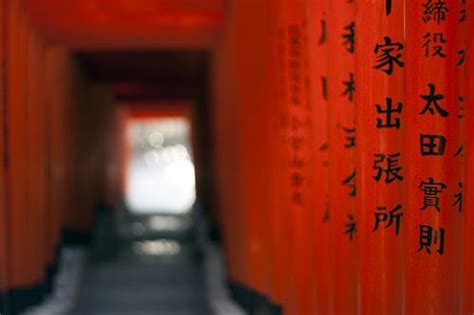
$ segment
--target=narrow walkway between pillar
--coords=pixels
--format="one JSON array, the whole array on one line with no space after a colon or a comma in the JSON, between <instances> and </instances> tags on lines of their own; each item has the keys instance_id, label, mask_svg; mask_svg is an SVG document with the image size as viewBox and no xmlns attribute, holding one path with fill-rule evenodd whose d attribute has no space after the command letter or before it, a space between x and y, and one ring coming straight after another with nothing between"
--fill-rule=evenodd
<instances>
[{"instance_id":1,"label":"narrow walkway between pillar","mask_svg":"<svg viewBox=\"0 0 474 315\"><path fill-rule=\"evenodd\" d=\"M125 218L121 217L118 224L111 222L111 218L103 217L100 221L94 247L91 254L91 261L85 272L78 305L72 315L156 315L205 315L210 314L207 310L204 281L201 261L198 249L192 236L192 231L188 229L183 230L179 233L174 231L172 237L166 233L154 233L146 229L146 223L160 218L146 216L141 217L129 215ZM119 236L114 240L113 226L118 226ZM161 218L164 220L173 218Z\"/></svg>"}]
</instances>

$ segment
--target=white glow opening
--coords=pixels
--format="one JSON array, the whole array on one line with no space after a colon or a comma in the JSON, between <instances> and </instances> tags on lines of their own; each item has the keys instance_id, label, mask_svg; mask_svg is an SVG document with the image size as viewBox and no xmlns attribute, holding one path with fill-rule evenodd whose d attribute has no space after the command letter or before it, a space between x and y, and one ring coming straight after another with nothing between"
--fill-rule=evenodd
<instances>
[{"instance_id":1,"label":"white glow opening","mask_svg":"<svg viewBox=\"0 0 474 315\"><path fill-rule=\"evenodd\" d=\"M147 214L181 214L186 213L190 210L196 199L195 180L195 173L190 144L190 122L184 118L160 118L151 120L132 120L128 125L128 141L130 149L129 161L127 171L127 203L130 210L136 213Z\"/></svg>"}]
</instances>

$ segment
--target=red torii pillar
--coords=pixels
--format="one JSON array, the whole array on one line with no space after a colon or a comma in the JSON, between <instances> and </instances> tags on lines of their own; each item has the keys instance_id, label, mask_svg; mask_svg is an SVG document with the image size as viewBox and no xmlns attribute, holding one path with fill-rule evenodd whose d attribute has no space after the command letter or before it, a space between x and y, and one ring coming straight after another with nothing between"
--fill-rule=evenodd
<instances>
[{"instance_id":1,"label":"red torii pillar","mask_svg":"<svg viewBox=\"0 0 474 315\"><path fill-rule=\"evenodd\" d=\"M328 73L328 83L329 173L329 209L330 239L330 273L331 277L330 294L330 313L339 314L356 314L358 309L358 275L357 271L358 249L357 220L355 203L356 193L356 177L355 152L356 148L355 111L355 96L357 83L355 76L355 53L357 49L354 42L355 31L356 3L345 0L330 0L328 4L328 17L327 21L328 33L328 63L330 67Z\"/></svg>"},{"instance_id":2,"label":"red torii pillar","mask_svg":"<svg viewBox=\"0 0 474 315\"><path fill-rule=\"evenodd\" d=\"M403 165L405 159L401 153L404 122L401 116L405 106L404 97L404 3L398 0L391 5L385 1L359 0L358 7L356 51L357 61L357 91L356 95L357 107L356 119L357 123L357 189L357 203L359 244L360 302L360 314L401 314L403 297L402 275L403 267L403 236L404 212L410 211L403 206L402 193L404 175L407 170ZM397 59L385 61L384 51L385 47L392 48ZM376 27L366 26L367 21Z\"/></svg>"},{"instance_id":3,"label":"red torii pillar","mask_svg":"<svg viewBox=\"0 0 474 315\"><path fill-rule=\"evenodd\" d=\"M462 252L463 257L462 262L462 309L461 314L466 315L470 315L474 313L474 252L473 248L474 240L474 147L474 137L473 133L474 119L474 79L467 77L474 69L474 42L472 35L474 32L474 18L471 17L474 12L474 1L467 1L467 11L468 27L465 33L465 37L467 46L466 55L465 75L466 107L466 121L464 133L465 153L465 208L463 222L463 232L462 239L463 243Z\"/></svg>"},{"instance_id":4,"label":"red torii pillar","mask_svg":"<svg viewBox=\"0 0 474 315\"><path fill-rule=\"evenodd\" d=\"M313 172L314 179L313 184L314 209L312 218L306 228L312 231L313 251L312 261L313 277L313 304L313 314L329 314L329 293L330 279L328 271L330 269L329 262L329 247L328 170L328 130L327 115L328 111L327 96L327 85L328 67L327 63L328 53L327 4L325 0L307 1L308 11L309 35L310 69L312 120L313 119L312 151L314 155Z\"/></svg>"},{"instance_id":5,"label":"red torii pillar","mask_svg":"<svg viewBox=\"0 0 474 315\"><path fill-rule=\"evenodd\" d=\"M404 168L408 170L404 175L404 206L407 210L404 214L406 233L405 268L404 282L405 288L404 313L408 315L423 314L458 314L460 305L460 277L461 221L464 215L462 207L462 140L460 136L460 127L463 115L463 96L462 85L463 71L462 56L459 52L464 46L462 35L462 22L462 1L445 1L439 10L426 10L426 0L407 1L406 18L407 22L406 55L405 63L406 75L405 101L407 105L403 112L403 122L405 126L405 144L402 153L406 158Z\"/></svg>"}]
</instances>

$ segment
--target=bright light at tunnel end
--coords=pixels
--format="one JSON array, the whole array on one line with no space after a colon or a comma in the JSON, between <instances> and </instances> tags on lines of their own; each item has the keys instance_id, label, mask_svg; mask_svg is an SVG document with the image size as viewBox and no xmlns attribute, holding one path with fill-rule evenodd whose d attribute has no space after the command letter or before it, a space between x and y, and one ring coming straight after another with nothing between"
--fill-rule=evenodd
<instances>
[{"instance_id":1,"label":"bright light at tunnel end","mask_svg":"<svg viewBox=\"0 0 474 315\"><path fill-rule=\"evenodd\" d=\"M132 212L144 214L160 213L165 214L185 214L190 210L196 199L195 180L195 171L191 155L189 135L190 123L186 118L157 118L157 119L142 121L138 120L130 122L127 130L129 145L131 149L127 171L127 205Z\"/></svg>"}]
</instances>

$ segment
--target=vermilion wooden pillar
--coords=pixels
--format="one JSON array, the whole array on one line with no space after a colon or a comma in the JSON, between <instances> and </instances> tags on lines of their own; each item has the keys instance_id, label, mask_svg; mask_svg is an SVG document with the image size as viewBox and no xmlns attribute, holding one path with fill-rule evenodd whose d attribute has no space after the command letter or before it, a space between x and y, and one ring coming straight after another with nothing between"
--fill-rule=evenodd
<instances>
[{"instance_id":1,"label":"vermilion wooden pillar","mask_svg":"<svg viewBox=\"0 0 474 315\"><path fill-rule=\"evenodd\" d=\"M63 125L66 121L66 131L64 135L64 160L66 188L65 197L65 204L62 210L59 222L62 230L78 235L84 233L84 218L90 210L89 205L89 191L94 184L89 177L90 173L87 161L93 157L95 152L91 151L85 140L86 136L94 126L93 117L91 113L86 109L88 104L83 104L74 92L78 83L74 66L66 49L59 70L59 76L64 79L60 84L59 99L62 104L64 112ZM81 130L84 120L91 121L88 129ZM88 99L87 92L84 91L83 99ZM89 182L87 186L83 186L87 182ZM95 141L96 137L94 140L89 140L89 142ZM84 152L88 152L87 156Z\"/></svg>"},{"instance_id":2,"label":"vermilion wooden pillar","mask_svg":"<svg viewBox=\"0 0 474 315\"><path fill-rule=\"evenodd\" d=\"M247 258L248 235L246 229L245 214L242 210L244 204L242 198L242 189L239 184L241 169L238 147L239 135L236 118L238 114L237 81L235 74L238 68L236 61L238 55L237 28L238 16L236 12L237 4L229 6L225 29L225 35L220 40L215 54L213 84L215 94L213 111L214 133L216 149L215 153L216 159L217 187L219 187L218 202L220 208L224 245L229 280L238 284L246 284L250 268Z\"/></svg>"},{"instance_id":3,"label":"vermilion wooden pillar","mask_svg":"<svg viewBox=\"0 0 474 315\"><path fill-rule=\"evenodd\" d=\"M283 302L283 311L284 315L296 313L297 292L294 269L295 269L294 251L292 247L295 242L295 238L293 232L294 226L292 218L293 213L292 208L292 191L291 182L289 176L291 164L291 150L289 128L290 123L289 114L289 110L290 96L288 92L288 80L289 76L288 57L288 52L289 48L287 18L285 14L286 6L289 5L282 0L280 1L275 1L276 9L276 43L277 47L276 54L276 77L278 81L277 92L278 98L277 103L277 124L279 140L277 151L278 169L279 169L277 195L279 196L280 206L277 211L278 220L276 223L280 232L286 235L286 242L282 243L284 255L281 266L283 268L282 273L281 284L286 286L282 292L284 295Z\"/></svg>"},{"instance_id":4,"label":"vermilion wooden pillar","mask_svg":"<svg viewBox=\"0 0 474 315\"><path fill-rule=\"evenodd\" d=\"M265 294L265 281L268 271L265 267L266 246L264 225L267 219L261 205L263 178L261 172L261 162L265 157L262 151L262 133L255 132L261 122L261 109L265 94L258 84L263 81L264 73L263 68L265 57L263 53L265 46L264 39L266 20L264 3L247 1L235 3L236 25L237 32L236 37L237 48L236 63L237 68L236 77L237 122L240 127L238 131L238 153L241 172L238 181L240 187L242 202L242 210L245 220L245 229L248 239L246 251L248 268L248 278L244 284L259 294Z\"/></svg>"},{"instance_id":5,"label":"vermilion wooden pillar","mask_svg":"<svg viewBox=\"0 0 474 315\"><path fill-rule=\"evenodd\" d=\"M110 120L108 126L108 132L105 151L106 149L105 192L105 202L110 206L118 205L121 201L120 193L121 189L120 185L121 181L120 175L121 171L120 159L122 154L120 148L121 143L120 114L120 108L113 108L110 112Z\"/></svg>"},{"instance_id":6,"label":"vermilion wooden pillar","mask_svg":"<svg viewBox=\"0 0 474 315\"><path fill-rule=\"evenodd\" d=\"M406 84L406 106L403 113L403 122L405 126L405 145L402 154L407 157L403 166L407 171L404 175L404 206L407 210L404 215L406 232L405 271L404 281L405 289L404 313L408 315L415 314L458 314L460 307L460 274L461 223L464 213L462 200L463 188L461 169L463 146L459 134L464 115L465 102L462 87L463 52L462 29L465 26L462 1L440 1L431 10L425 0L407 1L407 27L405 72Z\"/></svg>"},{"instance_id":7,"label":"vermilion wooden pillar","mask_svg":"<svg viewBox=\"0 0 474 315\"><path fill-rule=\"evenodd\" d=\"M68 114L70 111L70 103L66 101L65 95L67 86L67 82L64 72L67 66L67 53L63 50L52 47L48 47L45 52L45 58L47 66L45 69L45 77L47 86L46 93L46 104L48 104L47 130L46 133L49 134L48 167L49 172L48 176L49 182L48 198L49 202L48 211L50 228L46 232L46 238L49 243L50 259L50 264L54 263L63 225L64 212L72 207L69 202L70 191L72 180L71 171L68 167L70 152L67 147L68 140L70 138L72 123Z\"/></svg>"},{"instance_id":8,"label":"vermilion wooden pillar","mask_svg":"<svg viewBox=\"0 0 474 315\"><path fill-rule=\"evenodd\" d=\"M107 119L107 111L110 107L111 101L108 96L108 89L105 85L96 83L96 84L85 82L88 96L87 105L87 109L92 115L92 119L83 121L80 128L83 132L86 139L96 139L92 141L85 140L89 152L93 152L93 156L87 159L88 178L85 179L85 185L90 182L94 183L89 189L89 203L88 210L83 220L84 224L83 228L86 234L90 234L93 228L95 216L99 206L102 207L104 199L103 200L104 192L102 182L105 174L103 164L105 158L104 154L105 140L104 142ZM80 73L80 66L77 71ZM94 125L89 124L92 121Z\"/></svg>"},{"instance_id":9,"label":"vermilion wooden pillar","mask_svg":"<svg viewBox=\"0 0 474 315\"><path fill-rule=\"evenodd\" d=\"M285 46L284 27L282 21L283 13L280 9L280 2L270 0L266 2L268 16L267 23L267 56L266 61L267 83L267 113L265 119L265 128L269 128L270 134L266 141L270 144L268 148L269 162L271 169L269 180L270 195L268 197L271 203L269 214L270 223L267 228L271 234L272 252L271 274L269 296L272 303L281 306L287 312L294 287L290 279L290 264L291 258L290 249L292 245L291 237L280 237L284 235L288 236L291 231L291 227L288 223L291 214L289 210L290 196L290 183L286 175L288 156L288 151L285 145L287 132L284 127L287 104L287 96L284 76L286 68L282 50Z\"/></svg>"},{"instance_id":10,"label":"vermilion wooden pillar","mask_svg":"<svg viewBox=\"0 0 474 315\"><path fill-rule=\"evenodd\" d=\"M331 283L329 287L330 293L330 314L355 314L358 309L358 275L357 271L358 249L358 221L355 210L356 186L357 173L354 160L356 147L355 111L355 95L357 87L355 72L355 55L357 48L354 43L356 30L355 20L356 12L356 3L344 0L328 1L327 21L328 35L328 77L327 84L328 88L329 168L329 199L330 249Z\"/></svg>"},{"instance_id":11,"label":"vermilion wooden pillar","mask_svg":"<svg viewBox=\"0 0 474 315\"><path fill-rule=\"evenodd\" d=\"M30 228L29 212L26 193L27 177L26 147L27 143L26 110L24 85L25 73L25 46L26 36L20 10L17 3L12 0L9 10L9 24L7 66L8 88L8 116L7 120L8 136L7 144L8 156L7 180L8 212L9 237L8 252L10 260L9 279L12 287L32 287L32 251L28 242L28 237L25 233Z\"/></svg>"},{"instance_id":12,"label":"vermilion wooden pillar","mask_svg":"<svg viewBox=\"0 0 474 315\"><path fill-rule=\"evenodd\" d=\"M403 268L403 227L406 221L405 213L411 211L403 205L402 187L405 173L410 171L404 165L405 157L401 152L403 131L405 125L402 119L402 112L405 108L404 93L404 63L405 59L404 28L404 17L405 9L403 1L381 1L359 0L358 7L356 51L357 69L356 117L357 127L357 203L360 262L359 270L360 278L360 314L401 314L403 298L402 276Z\"/></svg>"},{"instance_id":13,"label":"vermilion wooden pillar","mask_svg":"<svg viewBox=\"0 0 474 315\"><path fill-rule=\"evenodd\" d=\"M57 49L47 48L45 52L45 63L47 66L45 69L45 101L47 114L46 121L46 128L45 132L48 136L48 165L47 169L48 185L47 195L48 202L47 211L48 223L50 228L45 230L45 238L48 245L48 263L51 267L54 263L56 248L58 244L59 214L63 209L65 196L64 171L63 167L64 163L62 139L65 132L60 133L56 130L65 130L63 124L62 107L57 96L57 92L54 87L58 86L59 78L59 63L62 58Z\"/></svg>"},{"instance_id":14,"label":"vermilion wooden pillar","mask_svg":"<svg viewBox=\"0 0 474 315\"><path fill-rule=\"evenodd\" d=\"M1 73L0 76L0 142L0 165L5 166L6 161L5 160L7 147L5 142L6 138L7 116L5 115L7 103L6 102L6 95L7 91L6 86L6 64L7 50L6 52L7 45L6 40L7 36L8 16L8 8L6 2L0 2L0 15L1 19L0 24L0 58L2 66L0 68ZM8 210L6 201L7 199L6 191L7 187L7 183L5 175L5 167L0 167L0 231L0 273L1 277L0 284L0 292L5 292L8 288L8 259L7 242ZM3 308L1 311L5 311Z\"/></svg>"},{"instance_id":15,"label":"vermilion wooden pillar","mask_svg":"<svg viewBox=\"0 0 474 315\"><path fill-rule=\"evenodd\" d=\"M46 101L46 84L42 77L44 73L46 44L43 42L38 33L36 33L35 42L37 46L37 53L35 57L35 65L36 69L35 74L35 92L36 97L35 101L41 112L39 113L37 118L38 122L37 130L41 137L39 148L40 154L38 166L41 170L38 170L39 182L39 200L42 218L41 221L43 225L39 235L42 251L41 256L43 263L43 276L47 277L48 261L48 257L49 249L47 245L46 231L49 225L49 220L48 216L49 210L49 173L48 175L49 142L48 125L49 105Z\"/></svg>"},{"instance_id":16,"label":"vermilion wooden pillar","mask_svg":"<svg viewBox=\"0 0 474 315\"><path fill-rule=\"evenodd\" d=\"M286 196L290 198L284 203L289 205L288 214L291 262L289 271L295 291L290 293L286 314L311 314L313 310L313 300L312 289L313 285L312 264L313 239L312 237L314 205L313 201L314 179L312 168L314 161L313 157L312 130L313 126L312 107L310 96L309 71L308 31L307 6L305 0L284 0L279 2L279 14L281 15L282 47L279 52L282 58L281 65L285 71L281 77L285 94L285 102L283 106L282 127L285 133L284 149L288 152L283 156L283 160L286 165L283 169L283 180L288 181L289 192Z\"/></svg>"},{"instance_id":17,"label":"vermilion wooden pillar","mask_svg":"<svg viewBox=\"0 0 474 315\"><path fill-rule=\"evenodd\" d=\"M40 76L39 59L41 57L39 40L30 25L28 29L28 34L26 50L27 52L26 58L27 62L25 85L25 94L27 105L26 119L27 123L27 142L25 143L27 154L27 174L26 199L28 203L30 226L29 232L31 236L35 236L30 239L30 246L37 249L32 252L34 260L31 264L34 271L34 280L38 283L45 279L45 257L44 240L47 223L45 220L45 207L44 200L45 192L44 187L46 186L44 181L46 168L45 157L45 147L44 121L43 117L44 113L42 99L39 94L42 89L38 86L42 81Z\"/></svg>"},{"instance_id":18,"label":"vermilion wooden pillar","mask_svg":"<svg viewBox=\"0 0 474 315\"><path fill-rule=\"evenodd\" d=\"M43 127L42 133L44 136L45 153L44 177L44 200L45 204L44 217L45 223L50 227L43 230L44 235L43 236L45 252L45 263L49 269L51 273L54 267L56 252L54 247L53 249L52 235L57 232L55 229L53 214L54 205L53 200L52 183L51 168L53 153L52 145L54 142L55 136L50 130L52 121L51 116L51 103L49 93L50 87L53 86L51 78L51 61L48 57L48 48L44 45L42 53L41 60L44 67L42 73L46 78L40 82L42 91L41 95Z\"/></svg>"},{"instance_id":19,"label":"vermilion wooden pillar","mask_svg":"<svg viewBox=\"0 0 474 315\"><path fill-rule=\"evenodd\" d=\"M310 27L309 38L311 94L311 102L313 117L313 149L314 154L313 175L315 179L313 184L314 210L312 222L313 226L307 228L313 233L312 238L314 242L313 255L313 268L314 273L313 294L313 314L329 314L329 293L330 279L328 271L330 269L329 262L329 251L328 180L328 131L327 116L328 110L327 97L328 63L327 65L328 49L327 1L323 0L316 1L308 1L308 18Z\"/></svg>"},{"instance_id":20,"label":"vermilion wooden pillar","mask_svg":"<svg viewBox=\"0 0 474 315\"><path fill-rule=\"evenodd\" d=\"M242 236L241 242L247 237L242 231L243 221L243 217L238 210L240 205L239 192L236 186L236 176L238 169L235 162L237 159L235 152L235 146L236 140L235 131L230 128L233 114L232 112L235 108L232 103L227 103L229 96L232 100L227 81L232 77L229 72L230 66L226 61L229 56L229 50L221 43L218 50L215 54L215 73L214 78L215 94L213 112L214 132L213 132L215 147L215 157L216 165L215 169L218 192L216 197L218 201L221 227L223 240L223 249L227 258L226 261L227 272L230 280L237 281L244 278L244 274L243 270L247 268L244 262L243 248L244 244L238 244L238 235ZM234 193L230 193L233 187Z\"/></svg>"},{"instance_id":21,"label":"vermilion wooden pillar","mask_svg":"<svg viewBox=\"0 0 474 315\"><path fill-rule=\"evenodd\" d=\"M262 46L256 46L258 53L257 52L258 60L262 60L262 67L255 70L261 72L261 81L263 85L263 91L261 98L255 112L257 118L254 123L253 130L260 130L259 134L257 149L255 152L259 157L258 166L259 171L255 174L259 177L257 184L260 188L260 195L258 206L261 210L261 222L265 222L266 228L262 230L262 239L264 255L264 291L262 292L268 300L275 304L281 304L281 302L275 299L275 285L276 279L281 271L276 269L274 263L279 255L277 251L285 252L285 246L277 246L274 233L275 227L274 216L278 214L277 210L278 206L278 198L276 194L275 187L278 179L275 170L275 155L276 151L275 120L276 113L275 98L277 83L275 79L275 41L272 35L275 15L274 7L270 1L265 1L255 8L261 11L261 24L262 32L259 32L260 40Z\"/></svg>"},{"instance_id":22,"label":"vermilion wooden pillar","mask_svg":"<svg viewBox=\"0 0 474 315\"><path fill-rule=\"evenodd\" d=\"M474 68L474 42L472 35L474 32L474 18L471 16L474 11L474 1L467 1L467 11L468 27L465 33L466 45L465 83L466 99L466 121L464 134L465 152L465 211L463 215L463 230L462 241L463 245L462 252L463 257L462 262L462 310L461 314L466 315L474 314L474 252L472 244L474 243L474 137L473 133L474 119L474 81L470 76Z\"/></svg>"}]
</instances>

